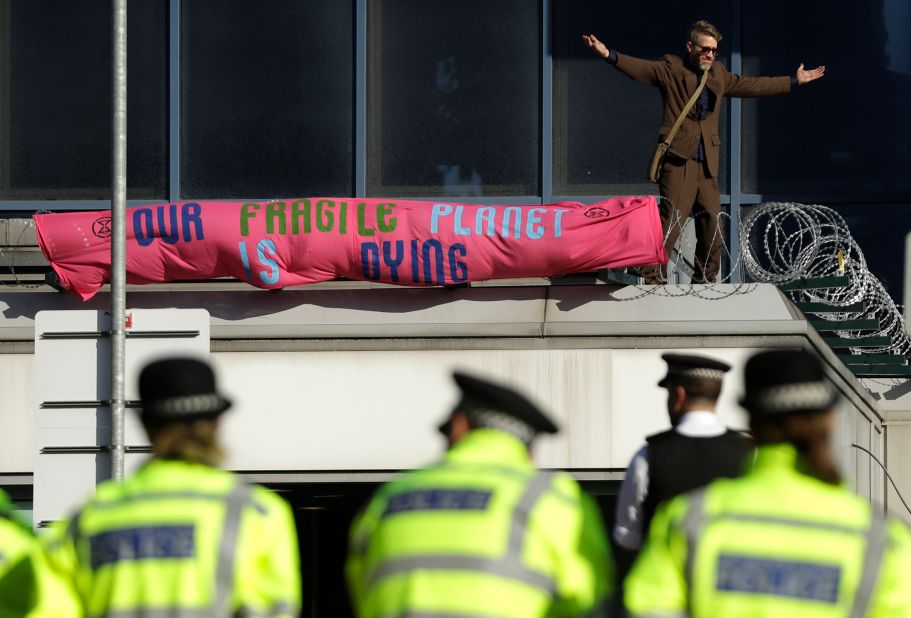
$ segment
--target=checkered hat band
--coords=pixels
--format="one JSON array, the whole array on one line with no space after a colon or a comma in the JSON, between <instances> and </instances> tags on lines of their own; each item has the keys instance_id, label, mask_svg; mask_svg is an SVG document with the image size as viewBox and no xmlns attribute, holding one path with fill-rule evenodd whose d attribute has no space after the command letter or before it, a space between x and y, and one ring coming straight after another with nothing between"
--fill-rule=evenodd
<instances>
[{"instance_id":1,"label":"checkered hat band","mask_svg":"<svg viewBox=\"0 0 911 618\"><path fill-rule=\"evenodd\" d=\"M487 409L474 409L468 415L473 426L499 430L514 436L527 445L534 439L536 432L531 426L513 416L502 413L498 411Z\"/></svg>"},{"instance_id":2,"label":"checkered hat band","mask_svg":"<svg viewBox=\"0 0 911 618\"><path fill-rule=\"evenodd\" d=\"M824 381L780 385L760 390L753 399L756 406L765 411L781 413L798 410L809 410L826 408L832 404L834 392L830 384Z\"/></svg>"},{"instance_id":3,"label":"checkered hat band","mask_svg":"<svg viewBox=\"0 0 911 618\"><path fill-rule=\"evenodd\" d=\"M204 394L166 398L155 401L150 407L150 412L161 415L184 415L197 414L217 411L223 404L222 398L215 394Z\"/></svg>"},{"instance_id":4,"label":"checkered hat band","mask_svg":"<svg viewBox=\"0 0 911 618\"><path fill-rule=\"evenodd\" d=\"M698 379L722 381L724 377L725 372L719 369L705 368L689 368L673 372L673 375L677 377L682 377Z\"/></svg>"}]
</instances>

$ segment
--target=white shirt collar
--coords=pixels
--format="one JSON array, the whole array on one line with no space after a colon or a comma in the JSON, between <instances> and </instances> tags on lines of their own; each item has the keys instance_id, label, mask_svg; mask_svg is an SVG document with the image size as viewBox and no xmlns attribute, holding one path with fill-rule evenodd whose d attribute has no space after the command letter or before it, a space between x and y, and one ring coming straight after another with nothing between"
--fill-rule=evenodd
<instances>
[{"instance_id":1,"label":"white shirt collar","mask_svg":"<svg viewBox=\"0 0 911 618\"><path fill-rule=\"evenodd\" d=\"M721 435L725 433L727 429L718 419L713 411L691 411L684 414L675 430L682 435L692 437L713 437Z\"/></svg>"}]
</instances>

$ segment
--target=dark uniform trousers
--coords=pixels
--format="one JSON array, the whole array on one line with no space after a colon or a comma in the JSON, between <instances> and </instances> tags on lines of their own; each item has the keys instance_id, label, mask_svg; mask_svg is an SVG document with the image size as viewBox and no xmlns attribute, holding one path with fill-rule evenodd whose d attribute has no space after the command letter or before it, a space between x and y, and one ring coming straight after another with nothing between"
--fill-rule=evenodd
<instances>
[{"instance_id":1,"label":"dark uniform trousers","mask_svg":"<svg viewBox=\"0 0 911 618\"><path fill-rule=\"evenodd\" d=\"M713 283L717 280L724 237L718 221L721 208L719 190L716 178L708 177L705 162L692 159L684 160L670 156L665 159L659 179L659 190L662 197L659 208L665 237L665 250L670 257L688 217L693 213L696 241L693 283ZM667 277L666 265L642 268L640 272L647 284L663 283Z\"/></svg>"}]
</instances>

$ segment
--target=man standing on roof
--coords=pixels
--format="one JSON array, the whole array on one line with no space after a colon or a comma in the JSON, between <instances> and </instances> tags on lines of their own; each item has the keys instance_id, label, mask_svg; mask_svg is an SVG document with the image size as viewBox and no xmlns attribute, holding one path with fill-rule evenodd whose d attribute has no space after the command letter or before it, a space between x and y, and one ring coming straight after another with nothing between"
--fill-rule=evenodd
<instances>
[{"instance_id":1,"label":"man standing on roof","mask_svg":"<svg viewBox=\"0 0 911 618\"><path fill-rule=\"evenodd\" d=\"M689 101L696 93L703 74L708 73L705 84L671 140L658 177L666 252L670 257L688 215L695 214L696 240L694 283L715 283L719 270L723 235L719 223L721 208L718 181L720 152L719 121L723 97L749 97L782 94L823 77L825 66L807 71L801 63L793 77L751 77L732 74L717 59L722 36L716 27L702 19L690 27L683 55L666 55L655 61L627 56L607 47L592 34L582 36L586 45L610 64L637 81L659 88L663 101L663 115L659 136L659 142L665 142ZM647 284L663 283L667 277L663 267L643 267L640 271Z\"/></svg>"}]
</instances>

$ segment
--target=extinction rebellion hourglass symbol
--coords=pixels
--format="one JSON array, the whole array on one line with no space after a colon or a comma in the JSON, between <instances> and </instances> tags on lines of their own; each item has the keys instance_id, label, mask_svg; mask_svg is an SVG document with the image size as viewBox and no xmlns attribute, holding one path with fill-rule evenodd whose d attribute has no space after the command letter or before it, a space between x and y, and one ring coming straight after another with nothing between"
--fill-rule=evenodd
<instances>
[{"instance_id":1,"label":"extinction rebellion hourglass symbol","mask_svg":"<svg viewBox=\"0 0 911 618\"><path fill-rule=\"evenodd\" d=\"M110 238L112 234L111 221L111 217L102 217L97 219L93 222L92 229L95 236L102 239Z\"/></svg>"}]
</instances>

